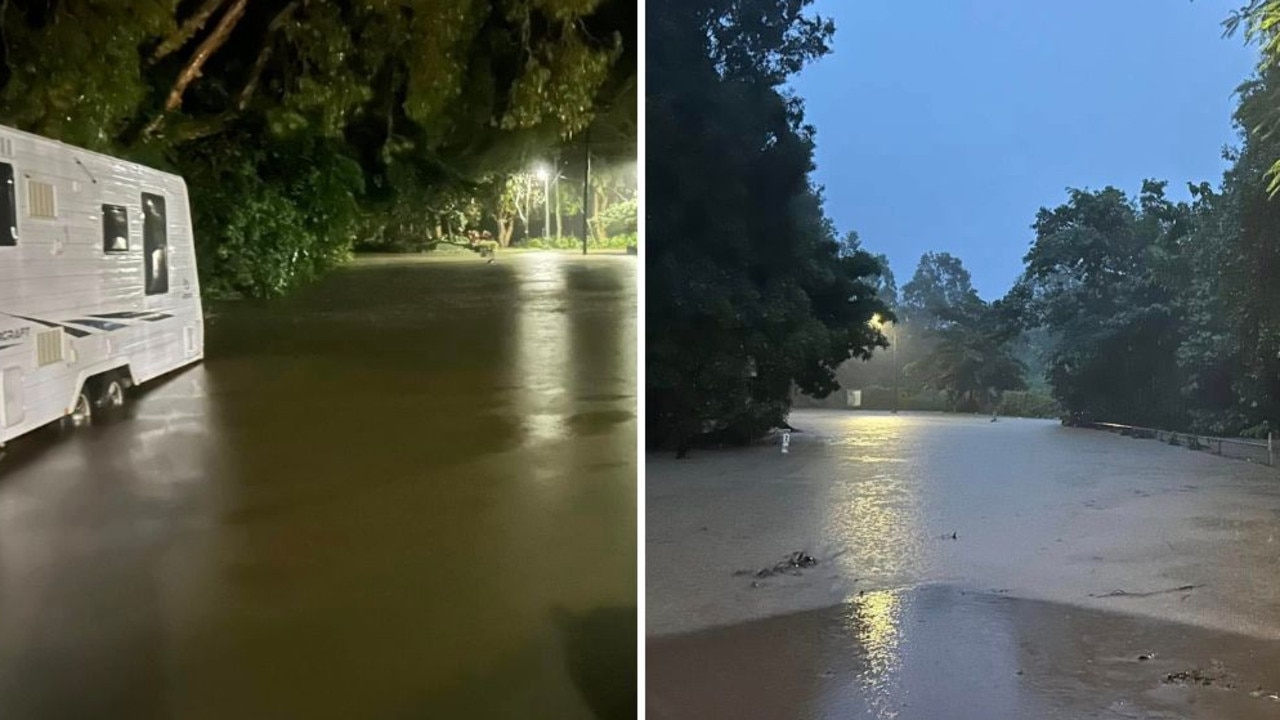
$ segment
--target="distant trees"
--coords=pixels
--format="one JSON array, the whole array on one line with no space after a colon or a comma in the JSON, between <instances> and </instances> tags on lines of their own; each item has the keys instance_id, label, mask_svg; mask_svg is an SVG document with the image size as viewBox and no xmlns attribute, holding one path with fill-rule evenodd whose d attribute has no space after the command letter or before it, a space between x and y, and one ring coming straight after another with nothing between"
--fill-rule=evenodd
<instances>
[{"instance_id":1,"label":"distant trees","mask_svg":"<svg viewBox=\"0 0 1280 720\"><path fill-rule=\"evenodd\" d=\"M1118 422L1155 425L1177 415L1182 405L1177 380L1182 311L1173 292L1179 278L1178 255L1190 230L1190 207L1166 200L1163 183L1147 181L1136 204L1114 187L1092 192L1073 189L1067 204L1039 211L1034 228L1037 237L1027 257L1020 295L1027 325L1048 327L1054 340L1049 353L1049 378L1057 398L1068 412L1086 412Z\"/></svg>"},{"instance_id":2,"label":"distant trees","mask_svg":"<svg viewBox=\"0 0 1280 720\"><path fill-rule=\"evenodd\" d=\"M1048 374L1054 392L1068 411L1100 419L1212 433L1258 435L1280 428L1280 203L1270 193L1271 158L1280 157L1280 138L1248 130L1262 127L1271 107L1273 72L1242 85L1236 119L1241 131L1242 147L1226 154L1231 164L1217 189L1206 183L1188 186L1193 201L1174 203L1165 198L1163 182L1146 181L1135 203L1115 187L1093 192L1073 190L1066 204L1037 215L1035 244L1027 257L1027 270L1016 290L1026 326L1044 329L1051 339Z\"/></svg>"},{"instance_id":3,"label":"distant trees","mask_svg":"<svg viewBox=\"0 0 1280 720\"><path fill-rule=\"evenodd\" d=\"M636 5L622 0L332 0L208 0L112 2L55 2L11 0L0 5L0 123L182 173L191 187L204 284L212 291L272 296L345 258L354 238L433 233L460 220L497 225L504 209L476 212L475 204L500 203L510 176L562 145L577 158L588 134L598 157L634 158L635 120Z\"/></svg>"},{"instance_id":4,"label":"distant trees","mask_svg":"<svg viewBox=\"0 0 1280 720\"><path fill-rule=\"evenodd\" d=\"M921 257L913 277L902 289L902 301L899 309L900 315L921 329L935 330L963 314L981 301L973 287L970 274L959 259L945 252L938 253L928 252Z\"/></svg>"},{"instance_id":5,"label":"distant trees","mask_svg":"<svg viewBox=\"0 0 1280 720\"><path fill-rule=\"evenodd\" d=\"M911 394L921 391L931 391L945 398L947 409L959 411L989 411L996 407L1005 391L1026 389L1023 363L1013 355L1013 340L1019 335L1020 325L1010 321L1002 307L984 303L973 288L970 274L960 259L946 252L928 252L921 257L911 280L902 288L901 301L891 306L897 317L897 324L890 338L898 344L897 353L902 369L899 378L884 377L883 372L863 374L863 380L881 385L892 384ZM885 297L896 294L885 288Z\"/></svg>"},{"instance_id":6,"label":"distant trees","mask_svg":"<svg viewBox=\"0 0 1280 720\"><path fill-rule=\"evenodd\" d=\"M781 92L782 84L806 62L825 53L833 30L829 22L806 14L807 0L785 3L768 0L656 0L648 5L649 70L647 188L647 424L649 441L684 451L699 434L716 432L726 439L746 439L785 420L793 385L819 396L836 389L834 369L851 356L865 357L886 341L869 323L874 314L888 312L874 287L882 267L853 240L840 243L811 182L813 129L804 124L802 102Z\"/></svg>"}]
</instances>

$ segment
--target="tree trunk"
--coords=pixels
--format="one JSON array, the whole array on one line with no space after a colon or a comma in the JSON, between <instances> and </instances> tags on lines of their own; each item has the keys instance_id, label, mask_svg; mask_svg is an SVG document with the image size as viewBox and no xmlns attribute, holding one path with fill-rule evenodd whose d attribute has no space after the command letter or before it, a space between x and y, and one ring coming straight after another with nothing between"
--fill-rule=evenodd
<instances>
[{"instance_id":1,"label":"tree trunk","mask_svg":"<svg viewBox=\"0 0 1280 720\"><path fill-rule=\"evenodd\" d=\"M559 178L557 177L554 187L555 212L555 235L558 238L563 236L562 227L562 211L560 199Z\"/></svg>"},{"instance_id":2,"label":"tree trunk","mask_svg":"<svg viewBox=\"0 0 1280 720\"><path fill-rule=\"evenodd\" d=\"M596 239L600 241L604 240L606 235L605 229L598 221L600 214L607 209L610 205L608 193L601 189L597 189L593 192L594 198L591 209L593 212L593 216L590 220L589 225L593 230L593 234Z\"/></svg>"},{"instance_id":3,"label":"tree trunk","mask_svg":"<svg viewBox=\"0 0 1280 720\"><path fill-rule=\"evenodd\" d=\"M532 179L527 175L525 175L525 186L523 194L523 212L521 212L521 205L519 196L516 200L515 204L517 213L520 213L520 219L523 226L523 236L526 241L532 237L532 231L530 225L530 218L532 211Z\"/></svg>"}]
</instances>

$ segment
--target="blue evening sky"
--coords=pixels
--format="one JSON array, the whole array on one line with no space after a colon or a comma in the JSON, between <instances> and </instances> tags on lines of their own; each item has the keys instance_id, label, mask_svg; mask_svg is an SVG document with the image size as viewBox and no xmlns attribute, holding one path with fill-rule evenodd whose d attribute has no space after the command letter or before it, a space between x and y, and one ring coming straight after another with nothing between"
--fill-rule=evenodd
<instances>
[{"instance_id":1,"label":"blue evening sky","mask_svg":"<svg viewBox=\"0 0 1280 720\"><path fill-rule=\"evenodd\" d=\"M1220 149L1237 141L1231 122L1234 88L1251 74L1256 53L1239 38L1222 39L1220 21L1244 0L1082 0L1077 2L1012 0L945 0L910 4L892 0L817 0L813 9L837 22L833 52L802 72L791 85L806 101L808 121L817 128L817 183L826 187L827 210L841 232L857 229L867 250L886 253L900 285L908 281L923 251L949 251L962 259L984 299L1000 298L1016 278L1033 234L1029 227L1038 208L1062 203L1067 187L1101 188L1112 184L1134 195L1145 178L1168 179L1171 196L1186 199L1185 181L1219 181L1224 166Z\"/></svg>"}]
</instances>

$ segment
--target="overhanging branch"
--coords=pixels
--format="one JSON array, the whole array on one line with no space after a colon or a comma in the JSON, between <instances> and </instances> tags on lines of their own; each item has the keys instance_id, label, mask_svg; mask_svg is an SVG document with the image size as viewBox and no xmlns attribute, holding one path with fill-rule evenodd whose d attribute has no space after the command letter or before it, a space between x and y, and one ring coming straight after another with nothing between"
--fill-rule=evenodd
<instances>
[{"instance_id":1,"label":"overhanging branch","mask_svg":"<svg viewBox=\"0 0 1280 720\"><path fill-rule=\"evenodd\" d=\"M165 105L166 112L172 112L181 106L182 96L189 85L200 76L203 65L228 39L232 31L245 12L248 0L235 0L213 30L197 48L180 73L169 95Z\"/></svg>"},{"instance_id":2,"label":"overhanging branch","mask_svg":"<svg viewBox=\"0 0 1280 720\"><path fill-rule=\"evenodd\" d=\"M248 80L237 99L236 105L237 109L242 111L246 108L260 81L263 73L273 53L275 35L291 17L299 5L298 0L294 0L287 5L268 25L266 37L262 48L254 63Z\"/></svg>"},{"instance_id":3,"label":"overhanging branch","mask_svg":"<svg viewBox=\"0 0 1280 720\"><path fill-rule=\"evenodd\" d=\"M163 41L156 49L151 58L151 63L156 63L184 46L201 29L213 14L225 4L226 0L206 0L196 13L181 24L178 29Z\"/></svg>"}]
</instances>

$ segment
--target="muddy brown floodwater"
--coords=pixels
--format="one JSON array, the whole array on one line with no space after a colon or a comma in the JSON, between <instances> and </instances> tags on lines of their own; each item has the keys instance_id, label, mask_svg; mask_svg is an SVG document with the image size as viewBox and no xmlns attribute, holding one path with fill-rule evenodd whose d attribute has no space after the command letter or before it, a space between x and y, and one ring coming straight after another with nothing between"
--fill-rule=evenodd
<instances>
[{"instance_id":1,"label":"muddy brown floodwater","mask_svg":"<svg viewBox=\"0 0 1280 720\"><path fill-rule=\"evenodd\" d=\"M687 461L650 453L646 471L647 703L655 720L730 718L1020 719L1025 718L1275 718L1280 710L1280 471L1147 440L1063 427L1056 422L941 415L797 411L789 454L770 444L735 450L694 452Z\"/></svg>"},{"instance_id":2,"label":"muddy brown floodwater","mask_svg":"<svg viewBox=\"0 0 1280 720\"><path fill-rule=\"evenodd\" d=\"M224 304L208 327L208 360L139 394L122 415L77 431L44 430L14 443L0 463L0 718L235 718L626 717L635 704L636 571L635 258L530 254L483 262L360 261L286 301Z\"/></svg>"}]
</instances>

